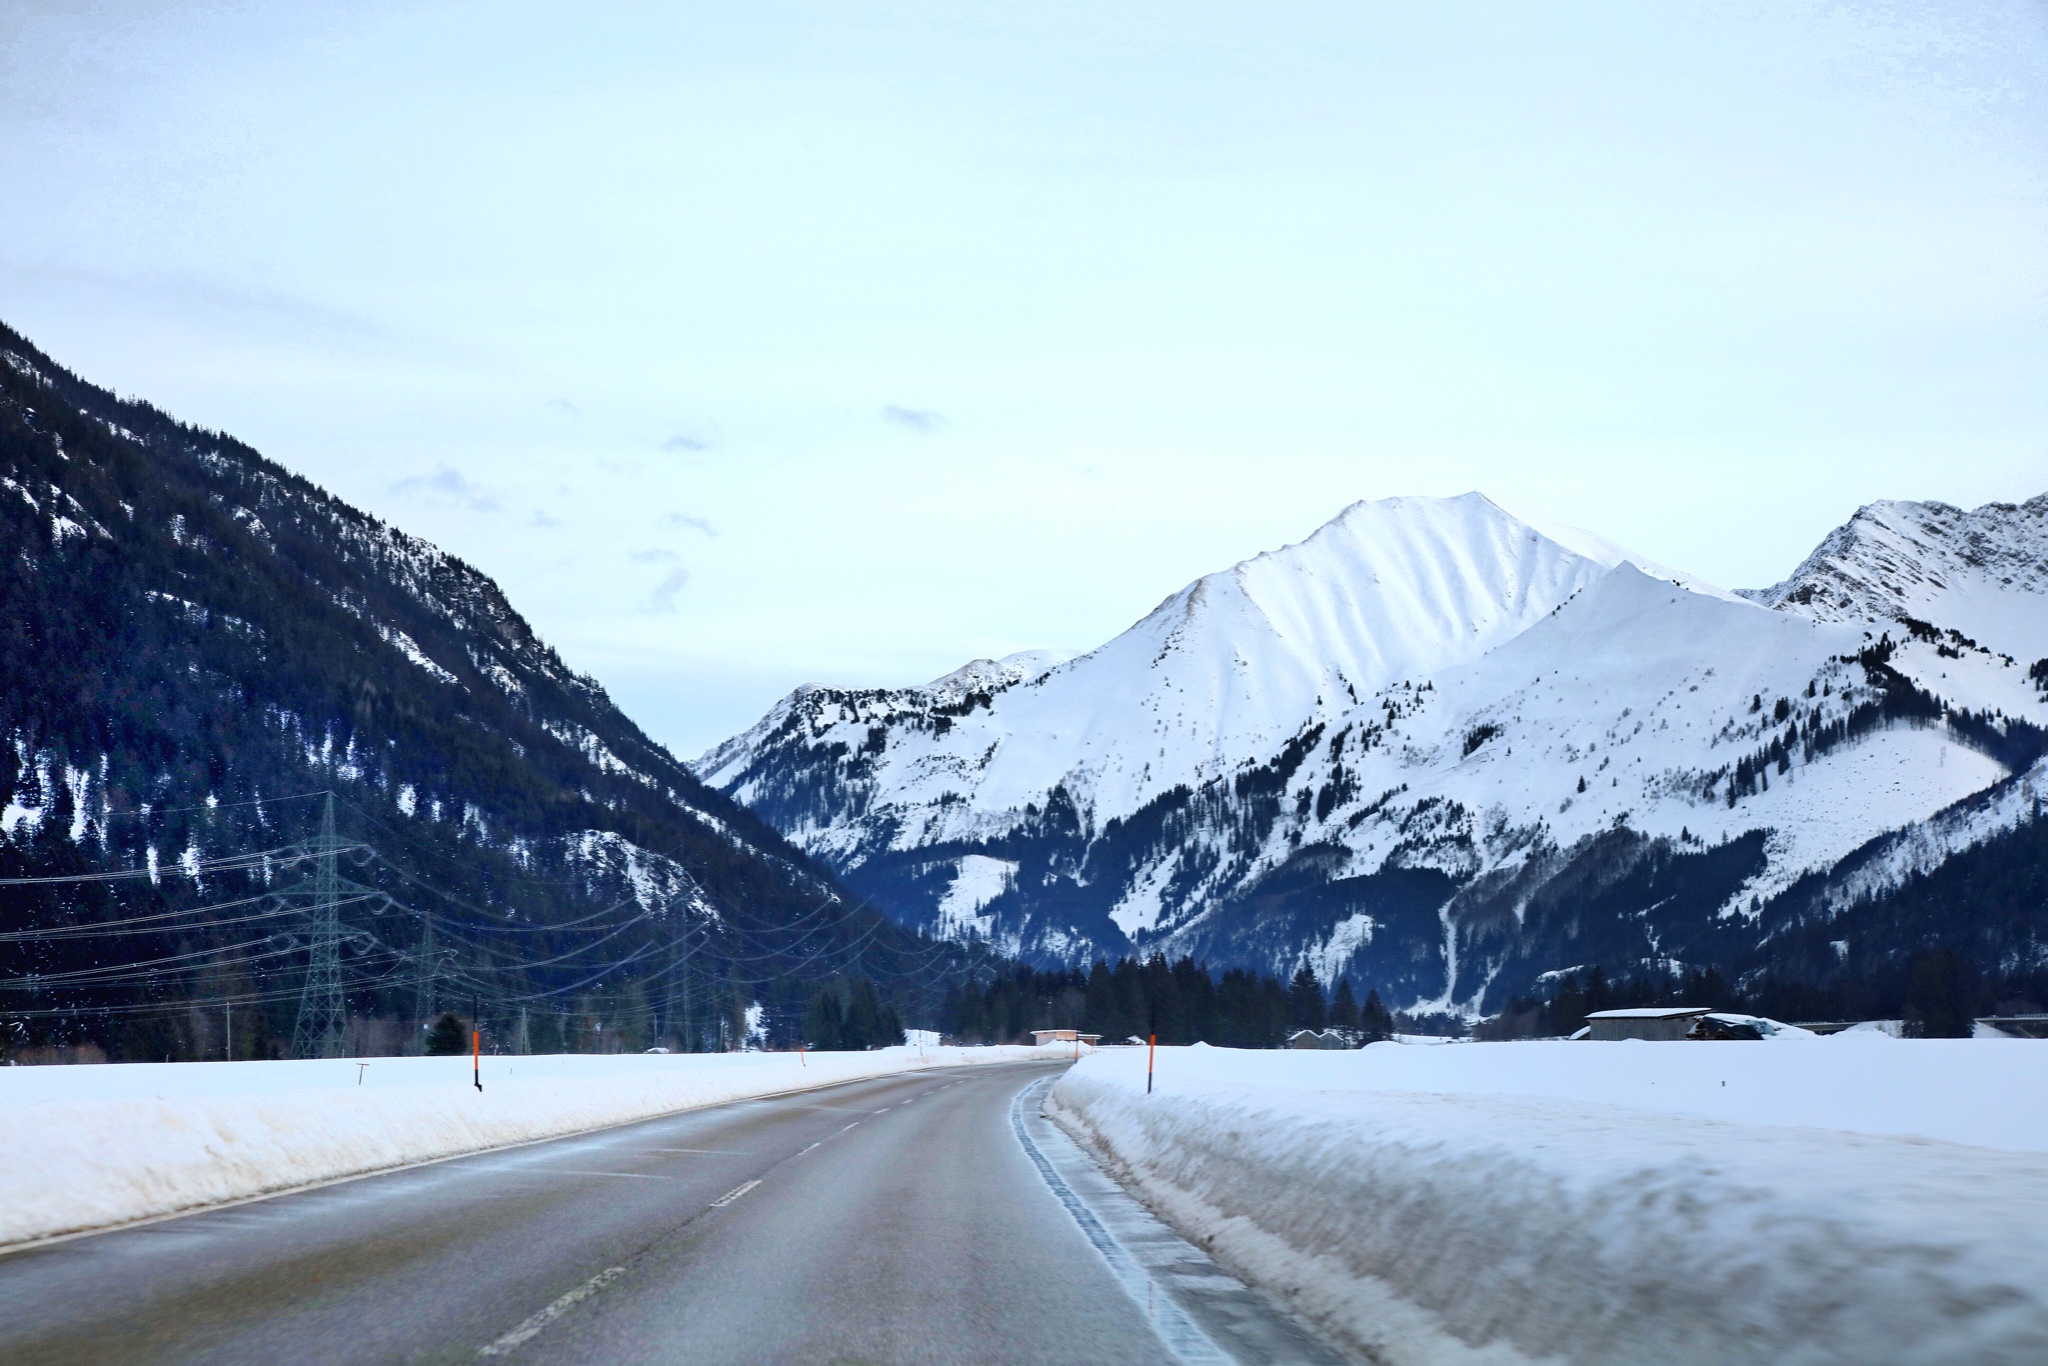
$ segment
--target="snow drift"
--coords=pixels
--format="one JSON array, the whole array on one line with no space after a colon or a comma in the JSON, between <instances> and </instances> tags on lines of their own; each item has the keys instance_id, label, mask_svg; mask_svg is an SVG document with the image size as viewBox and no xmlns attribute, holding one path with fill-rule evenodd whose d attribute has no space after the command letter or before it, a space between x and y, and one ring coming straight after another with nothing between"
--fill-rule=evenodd
<instances>
[{"instance_id":1,"label":"snow drift","mask_svg":"<svg viewBox=\"0 0 2048 1366\"><path fill-rule=\"evenodd\" d=\"M579 1132L690 1109L926 1068L1003 1062L1058 1055L1059 1049L900 1047L869 1052L515 1057L485 1059L481 1094L473 1089L469 1057L226 1063L0 1068L0 1245L104 1227L441 1158Z\"/></svg>"},{"instance_id":2,"label":"snow drift","mask_svg":"<svg viewBox=\"0 0 2048 1366\"><path fill-rule=\"evenodd\" d=\"M1358 1351L1393 1366L1445 1363L2020 1363L2048 1360L2048 1050L2021 1041L1893 1041L1873 1034L1760 1044L1508 1044L1415 1049L1380 1044L1352 1054L1252 1054L1202 1048L1161 1050L1159 1092L1146 1096L1142 1055L1099 1054L1061 1078L1047 1109L1189 1236Z\"/></svg>"}]
</instances>

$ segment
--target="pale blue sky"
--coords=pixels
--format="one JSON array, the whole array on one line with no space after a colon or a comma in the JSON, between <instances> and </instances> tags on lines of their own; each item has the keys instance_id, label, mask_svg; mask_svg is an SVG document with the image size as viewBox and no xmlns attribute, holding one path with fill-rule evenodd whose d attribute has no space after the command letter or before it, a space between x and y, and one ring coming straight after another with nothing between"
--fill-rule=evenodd
<instances>
[{"instance_id":1,"label":"pale blue sky","mask_svg":"<svg viewBox=\"0 0 2048 1366\"><path fill-rule=\"evenodd\" d=\"M744 725L798 681L917 682L978 654L1098 644L1192 577L1306 533L1354 498L1481 489L1525 516L1574 522L1730 586L1773 581L1863 500L2023 498L2048 489L2048 20L2041 3L1760 3L924 4L73 4L12 0L0 34L0 315L87 376L221 429L495 574L542 632L685 755Z\"/></svg>"}]
</instances>

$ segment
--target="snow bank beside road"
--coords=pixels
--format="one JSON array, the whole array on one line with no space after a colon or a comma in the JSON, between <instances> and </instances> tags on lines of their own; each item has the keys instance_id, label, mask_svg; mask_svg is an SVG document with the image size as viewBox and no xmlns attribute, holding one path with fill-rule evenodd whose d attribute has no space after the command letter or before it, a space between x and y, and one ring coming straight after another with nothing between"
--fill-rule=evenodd
<instances>
[{"instance_id":1,"label":"snow bank beside road","mask_svg":"<svg viewBox=\"0 0 2048 1366\"><path fill-rule=\"evenodd\" d=\"M2048 1047L2020 1041L1896 1041L1877 1038L1759 1044L1502 1044L1414 1050L1384 1044L1353 1053L1246 1053L1205 1048L1161 1050L1159 1091L1145 1096L1143 1055L1102 1053L1056 1083L1047 1108L1181 1228L1353 1347L1393 1366L1565 1363L2035 1363L2048 1359L2048 1152L2040 1130Z\"/></svg>"},{"instance_id":2,"label":"snow bank beside road","mask_svg":"<svg viewBox=\"0 0 2048 1366\"><path fill-rule=\"evenodd\" d=\"M483 1060L483 1092L472 1089L470 1057L270 1062L0 1068L0 1245L126 1222L448 1156L583 1131L692 1108L921 1069L1065 1056L1056 1048L897 1048L855 1053L491 1057Z\"/></svg>"}]
</instances>

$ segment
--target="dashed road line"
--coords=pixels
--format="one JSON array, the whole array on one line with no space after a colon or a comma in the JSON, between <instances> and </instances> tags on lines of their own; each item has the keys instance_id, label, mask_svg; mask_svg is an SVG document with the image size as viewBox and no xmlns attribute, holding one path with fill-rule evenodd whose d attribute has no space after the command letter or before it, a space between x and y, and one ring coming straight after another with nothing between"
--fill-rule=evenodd
<instances>
[{"instance_id":1,"label":"dashed road line","mask_svg":"<svg viewBox=\"0 0 2048 1366\"><path fill-rule=\"evenodd\" d=\"M612 1267L600 1273L573 1290L563 1295L504 1335L479 1350L478 1357L505 1356L532 1338L578 1303L594 1295L625 1272L623 1267Z\"/></svg>"},{"instance_id":2,"label":"dashed road line","mask_svg":"<svg viewBox=\"0 0 2048 1366\"><path fill-rule=\"evenodd\" d=\"M737 1156L752 1154L734 1150L706 1150L687 1148L655 1148L646 1151L668 1154L732 1155Z\"/></svg>"},{"instance_id":3,"label":"dashed road line","mask_svg":"<svg viewBox=\"0 0 2048 1366\"><path fill-rule=\"evenodd\" d=\"M742 1184L710 1204L709 1208L723 1208L730 1205L761 1184L759 1178Z\"/></svg>"}]
</instances>

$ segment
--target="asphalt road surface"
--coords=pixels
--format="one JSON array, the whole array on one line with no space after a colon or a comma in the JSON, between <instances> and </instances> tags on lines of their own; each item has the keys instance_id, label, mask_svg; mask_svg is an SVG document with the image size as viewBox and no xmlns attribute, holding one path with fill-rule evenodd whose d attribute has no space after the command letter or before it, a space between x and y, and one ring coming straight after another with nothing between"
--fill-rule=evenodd
<instances>
[{"instance_id":1,"label":"asphalt road surface","mask_svg":"<svg viewBox=\"0 0 2048 1366\"><path fill-rule=\"evenodd\" d=\"M0 1360L11 1364L165 1362L251 1363L548 1362L581 1363L1166 1363L1208 1360L1328 1360L1274 1313L1178 1243L1182 1284L1223 1288L1207 1320L1252 1335L1224 1355L1165 1330L1130 1261L1023 1134L1019 1094L1057 1070L1031 1064L929 1072L702 1110L567 1139L455 1160L0 1255ZM1101 1203L1116 1190L1069 1147L1066 1170ZM1130 1205L1122 1226L1135 1229L1147 1217Z\"/></svg>"}]
</instances>

